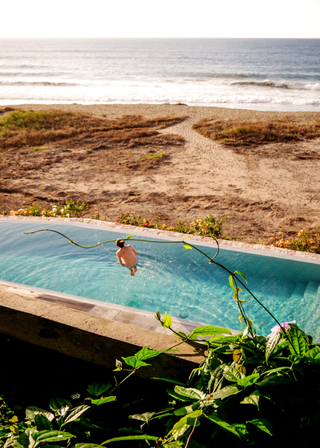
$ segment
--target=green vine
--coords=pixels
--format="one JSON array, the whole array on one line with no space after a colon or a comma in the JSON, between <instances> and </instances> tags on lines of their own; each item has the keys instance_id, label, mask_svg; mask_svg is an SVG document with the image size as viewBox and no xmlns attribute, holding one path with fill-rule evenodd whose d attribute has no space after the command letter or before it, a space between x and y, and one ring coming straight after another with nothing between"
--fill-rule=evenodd
<instances>
[{"instance_id":1,"label":"green vine","mask_svg":"<svg viewBox=\"0 0 320 448\"><path fill-rule=\"evenodd\" d=\"M240 288L238 287L238 283L242 285L251 296L273 319L280 327L285 334L285 328L282 327L280 322L276 318L257 298L249 289L237 275L241 276L246 283L246 279L245 275L238 271L233 272L220 263L215 260L219 253L219 243L216 238L212 237L217 245L217 251L213 258L194 245L183 240L179 241L148 240L136 238L135 239L133 234L128 236L122 240L127 240L152 243L157 244L182 244L185 249L194 249L200 253L208 259L210 264L212 263L229 273L229 282L231 287L234 291L234 297L237 302L241 315L243 318L250 334L253 334L252 322L246 314L243 305L244 302L239 297ZM116 242L116 239L104 241L90 246L84 246L77 243L61 232L51 229L44 228L30 232L24 232L24 234L32 234L43 231L47 231L56 233L65 238L72 244L84 249L88 249L111 243Z\"/></svg>"}]
</instances>

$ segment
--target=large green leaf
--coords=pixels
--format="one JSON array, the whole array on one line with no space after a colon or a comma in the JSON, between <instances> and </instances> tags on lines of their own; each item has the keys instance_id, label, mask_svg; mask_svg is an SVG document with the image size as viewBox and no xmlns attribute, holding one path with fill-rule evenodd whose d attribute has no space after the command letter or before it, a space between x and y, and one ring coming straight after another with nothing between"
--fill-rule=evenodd
<instances>
[{"instance_id":1,"label":"large green leaf","mask_svg":"<svg viewBox=\"0 0 320 448\"><path fill-rule=\"evenodd\" d=\"M296 355L302 357L304 357L305 353L308 351L309 347L307 335L294 324L290 325L290 330L286 333L291 343L288 344L290 352L292 355Z\"/></svg>"},{"instance_id":2,"label":"large green leaf","mask_svg":"<svg viewBox=\"0 0 320 448\"><path fill-rule=\"evenodd\" d=\"M112 387L112 384L108 382L109 383L103 382L95 382L97 383L93 383L88 386L87 391L88 392L92 395L96 396L97 398L100 394L101 395Z\"/></svg>"},{"instance_id":3,"label":"large green leaf","mask_svg":"<svg viewBox=\"0 0 320 448\"><path fill-rule=\"evenodd\" d=\"M140 351L135 354L135 357L138 359L142 360L154 358L160 355L161 354L167 352L165 351L160 351L149 349L145 346L140 350Z\"/></svg>"},{"instance_id":4,"label":"large green leaf","mask_svg":"<svg viewBox=\"0 0 320 448\"><path fill-rule=\"evenodd\" d=\"M241 423L237 423L239 424L232 424L232 427L236 430L239 435L245 436L250 433L249 432L245 424Z\"/></svg>"},{"instance_id":5,"label":"large green leaf","mask_svg":"<svg viewBox=\"0 0 320 448\"><path fill-rule=\"evenodd\" d=\"M291 370L291 367L287 366L281 366L283 367L279 367L272 369L268 370L262 374L264 375L268 375L276 373L283 373L284 375L285 371L287 371Z\"/></svg>"},{"instance_id":6,"label":"large green leaf","mask_svg":"<svg viewBox=\"0 0 320 448\"><path fill-rule=\"evenodd\" d=\"M230 287L235 291L233 292L237 292L233 277L231 274L229 277L229 283Z\"/></svg>"},{"instance_id":7,"label":"large green leaf","mask_svg":"<svg viewBox=\"0 0 320 448\"><path fill-rule=\"evenodd\" d=\"M134 369L138 369L138 368L146 366L150 366L151 364L146 363L138 359L134 356L130 356L132 357L121 358L125 361L125 363Z\"/></svg>"},{"instance_id":8,"label":"large green leaf","mask_svg":"<svg viewBox=\"0 0 320 448\"><path fill-rule=\"evenodd\" d=\"M72 438L76 437L76 436L70 433L62 431L54 430L52 431L43 431L37 432L32 434L32 438L36 441L37 444L42 443L58 442Z\"/></svg>"},{"instance_id":9,"label":"large green leaf","mask_svg":"<svg viewBox=\"0 0 320 448\"><path fill-rule=\"evenodd\" d=\"M195 426L194 425L197 420L196 426L200 425L199 424L198 418L202 415L202 410L197 410L183 417L176 423L168 434L172 434L172 435L176 441L179 437L181 437L191 426Z\"/></svg>"},{"instance_id":10,"label":"large green leaf","mask_svg":"<svg viewBox=\"0 0 320 448\"><path fill-rule=\"evenodd\" d=\"M154 358L166 352L167 351L159 351L148 349L147 347L143 347L142 349L133 356L124 358L125 357L122 358L126 363L127 364L136 369L137 368L150 365L150 364L145 363L144 360Z\"/></svg>"},{"instance_id":11,"label":"large green leaf","mask_svg":"<svg viewBox=\"0 0 320 448\"><path fill-rule=\"evenodd\" d=\"M220 364L211 374L211 375L210 379L208 383L208 391L215 391L221 389L222 385L222 377L224 376L225 372L225 366L224 364Z\"/></svg>"},{"instance_id":12,"label":"large green leaf","mask_svg":"<svg viewBox=\"0 0 320 448\"><path fill-rule=\"evenodd\" d=\"M102 443L101 446L103 446L113 442L123 441L136 440L147 440L156 441L160 438L159 437L147 435L135 435L131 436L128 436L118 437L111 439L108 440Z\"/></svg>"},{"instance_id":13,"label":"large green leaf","mask_svg":"<svg viewBox=\"0 0 320 448\"><path fill-rule=\"evenodd\" d=\"M93 399L91 400L91 404L93 404L97 406L99 406L109 402L112 402L117 400L117 397L115 396L110 396L106 397L98 399Z\"/></svg>"},{"instance_id":14,"label":"large green leaf","mask_svg":"<svg viewBox=\"0 0 320 448\"><path fill-rule=\"evenodd\" d=\"M251 424L255 426L260 430L270 435L271 436L273 435L272 431L272 427L271 422L265 419L255 419L253 420L245 422L248 424Z\"/></svg>"},{"instance_id":15,"label":"large green leaf","mask_svg":"<svg viewBox=\"0 0 320 448\"><path fill-rule=\"evenodd\" d=\"M244 374L238 371L235 367L226 365L224 369L225 378L229 381L233 382L237 382L242 378L244 377Z\"/></svg>"},{"instance_id":16,"label":"large green leaf","mask_svg":"<svg viewBox=\"0 0 320 448\"><path fill-rule=\"evenodd\" d=\"M8 438L6 442L5 444L4 447L5 448L9 446L13 446L15 448L28 448L29 446L29 436L25 433L21 433L18 438L12 438L12 443L7 444L7 443L9 440Z\"/></svg>"},{"instance_id":17,"label":"large green leaf","mask_svg":"<svg viewBox=\"0 0 320 448\"><path fill-rule=\"evenodd\" d=\"M184 443L181 441L175 440L177 441L169 439L171 440L168 443L164 442L163 443L161 446L161 448L184 448ZM190 448L197 448L199 447L194 447L190 446ZM192 439L189 441L191 442L194 440Z\"/></svg>"},{"instance_id":18,"label":"large green leaf","mask_svg":"<svg viewBox=\"0 0 320 448\"><path fill-rule=\"evenodd\" d=\"M260 399L261 395L259 391L257 390L256 390L253 392L248 396L243 399L240 403L243 404L251 404L256 406L259 411L260 409Z\"/></svg>"},{"instance_id":19,"label":"large green leaf","mask_svg":"<svg viewBox=\"0 0 320 448\"><path fill-rule=\"evenodd\" d=\"M280 332L276 332L278 333L274 333L271 337L270 336L267 340L265 355L266 362L268 362L268 360L271 354L279 342L281 338L281 334Z\"/></svg>"},{"instance_id":20,"label":"large green leaf","mask_svg":"<svg viewBox=\"0 0 320 448\"><path fill-rule=\"evenodd\" d=\"M156 413L154 412L148 412L141 414L137 414L129 415L128 418L145 422L146 423L148 423Z\"/></svg>"},{"instance_id":21,"label":"large green leaf","mask_svg":"<svg viewBox=\"0 0 320 448\"><path fill-rule=\"evenodd\" d=\"M182 407L174 411L174 415L179 416L181 416L189 414L193 412L198 409L199 409L200 404L199 402L195 402L191 405Z\"/></svg>"},{"instance_id":22,"label":"large green leaf","mask_svg":"<svg viewBox=\"0 0 320 448\"><path fill-rule=\"evenodd\" d=\"M68 410L72 408L72 404L67 400L63 398L56 397L56 398L51 399L49 405L52 410L55 411L56 414L63 416Z\"/></svg>"},{"instance_id":23,"label":"large green leaf","mask_svg":"<svg viewBox=\"0 0 320 448\"><path fill-rule=\"evenodd\" d=\"M242 387L245 388L257 382L260 377L260 375L258 374L252 374L250 375L240 379L237 384Z\"/></svg>"},{"instance_id":24,"label":"large green leaf","mask_svg":"<svg viewBox=\"0 0 320 448\"><path fill-rule=\"evenodd\" d=\"M315 347L305 353L305 359L309 360L308 361L319 365L320 363L320 347L318 346L316 347Z\"/></svg>"},{"instance_id":25,"label":"large green leaf","mask_svg":"<svg viewBox=\"0 0 320 448\"><path fill-rule=\"evenodd\" d=\"M208 415L205 414L206 419L207 418L218 425L223 429L229 432L230 432L239 438L241 438L239 434L235 428L231 425L225 421L217 417L216 414L212 414Z\"/></svg>"},{"instance_id":26,"label":"large green leaf","mask_svg":"<svg viewBox=\"0 0 320 448\"><path fill-rule=\"evenodd\" d=\"M174 391L178 394L183 396L191 400L203 400L206 398L207 394L197 389L193 388L187 388L180 386L175 386Z\"/></svg>"},{"instance_id":27,"label":"large green leaf","mask_svg":"<svg viewBox=\"0 0 320 448\"><path fill-rule=\"evenodd\" d=\"M220 344L227 344L229 347L229 345L237 342L237 338L234 336L216 336L210 339L209 340L210 346L212 346L216 345L220 346Z\"/></svg>"},{"instance_id":28,"label":"large green leaf","mask_svg":"<svg viewBox=\"0 0 320 448\"><path fill-rule=\"evenodd\" d=\"M245 274L244 274L241 272L237 270L235 271L234 272L234 273L240 275L245 281L247 284L247 280Z\"/></svg>"},{"instance_id":29,"label":"large green leaf","mask_svg":"<svg viewBox=\"0 0 320 448\"><path fill-rule=\"evenodd\" d=\"M218 399L223 399L233 395L235 395L242 391L241 390L238 386L234 385L230 386L227 386L214 393L211 395L211 399L215 400Z\"/></svg>"},{"instance_id":30,"label":"large green leaf","mask_svg":"<svg viewBox=\"0 0 320 448\"><path fill-rule=\"evenodd\" d=\"M214 336L220 334L232 334L230 330L226 328L218 327L211 325L213 326L203 326L195 328L192 332L191 335L201 336L203 337L210 336Z\"/></svg>"},{"instance_id":31,"label":"large green leaf","mask_svg":"<svg viewBox=\"0 0 320 448\"><path fill-rule=\"evenodd\" d=\"M34 406L31 406L26 409L26 419L30 421L34 421L36 415L41 414L45 416L49 421L52 421L54 418L54 414L53 414L50 412Z\"/></svg>"},{"instance_id":32,"label":"large green leaf","mask_svg":"<svg viewBox=\"0 0 320 448\"><path fill-rule=\"evenodd\" d=\"M170 328L172 325L172 321L171 317L166 313L168 312L165 312L163 320L161 323L163 327L168 328Z\"/></svg>"},{"instance_id":33,"label":"large green leaf","mask_svg":"<svg viewBox=\"0 0 320 448\"><path fill-rule=\"evenodd\" d=\"M44 414L43 414L40 413L35 415L35 419L34 419L36 427L37 427L38 431L48 430L52 430L53 426L52 424Z\"/></svg>"},{"instance_id":34,"label":"large green leaf","mask_svg":"<svg viewBox=\"0 0 320 448\"><path fill-rule=\"evenodd\" d=\"M186 397L183 395L177 393L173 390L167 390L167 393L172 397L181 401L190 401L190 398Z\"/></svg>"},{"instance_id":35,"label":"large green leaf","mask_svg":"<svg viewBox=\"0 0 320 448\"><path fill-rule=\"evenodd\" d=\"M87 405L82 405L75 408L69 413L61 426L61 427L67 424L72 422L79 418L80 416L91 408L91 406Z\"/></svg>"}]
</instances>

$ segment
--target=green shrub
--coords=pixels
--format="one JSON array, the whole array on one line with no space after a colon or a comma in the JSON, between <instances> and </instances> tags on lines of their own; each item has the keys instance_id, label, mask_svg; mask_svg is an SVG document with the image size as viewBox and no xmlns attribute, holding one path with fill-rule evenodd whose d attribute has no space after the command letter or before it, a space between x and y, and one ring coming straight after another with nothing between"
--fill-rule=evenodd
<instances>
[{"instance_id":1,"label":"green shrub","mask_svg":"<svg viewBox=\"0 0 320 448\"><path fill-rule=\"evenodd\" d=\"M228 220L227 215L220 219L209 213L207 217L193 221L190 225L188 220L184 221L177 221L175 226L168 226L165 222L159 223L159 218L155 217L154 219L146 218L142 218L141 215L136 216L134 213L121 213L116 220L120 224L127 224L142 227L154 228L182 233L193 234L217 238L222 236L222 224Z\"/></svg>"}]
</instances>

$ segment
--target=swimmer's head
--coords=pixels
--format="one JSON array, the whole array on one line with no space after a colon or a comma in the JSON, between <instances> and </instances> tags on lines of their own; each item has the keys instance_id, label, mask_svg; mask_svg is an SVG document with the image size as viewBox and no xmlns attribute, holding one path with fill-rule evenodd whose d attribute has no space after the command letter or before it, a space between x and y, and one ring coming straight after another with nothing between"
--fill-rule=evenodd
<instances>
[{"instance_id":1,"label":"swimmer's head","mask_svg":"<svg viewBox=\"0 0 320 448\"><path fill-rule=\"evenodd\" d=\"M123 239L119 238L116 240L116 246L121 248L124 247L125 243L125 241Z\"/></svg>"}]
</instances>

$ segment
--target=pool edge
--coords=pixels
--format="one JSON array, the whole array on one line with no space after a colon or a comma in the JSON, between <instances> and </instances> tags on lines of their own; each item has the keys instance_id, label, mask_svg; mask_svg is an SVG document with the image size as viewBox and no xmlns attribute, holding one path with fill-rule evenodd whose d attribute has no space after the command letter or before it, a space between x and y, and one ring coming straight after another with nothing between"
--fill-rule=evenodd
<instances>
[{"instance_id":1,"label":"pool edge","mask_svg":"<svg viewBox=\"0 0 320 448\"><path fill-rule=\"evenodd\" d=\"M145 369L139 369L137 375L143 378L164 377L179 381L186 381L191 371L199 365L204 359L206 347L202 344L193 342L186 344L178 341L174 336L151 330L127 323L120 322L96 315L88 313L88 309L75 309L69 306L66 313L66 303L52 302L48 296L43 298L35 296L32 292L9 286L0 285L0 332L8 336L76 358L114 369L116 361L124 357L132 356L144 346L156 350L168 351L171 347L176 346L175 351L163 354L159 357L154 359L151 366Z\"/></svg>"},{"instance_id":2,"label":"pool edge","mask_svg":"<svg viewBox=\"0 0 320 448\"><path fill-rule=\"evenodd\" d=\"M192 234L187 234L157 229L149 229L145 227L139 227L111 222L91 219L89 218L59 218L16 216L2 215L0 221L13 220L36 222L34 221L67 224L74 224L80 226L92 228L103 227L111 231L115 231L118 229L122 231L129 231L130 234L144 235L150 237L161 238L165 237L174 240L187 238L191 241L200 245L207 245L216 247L216 243L209 237L200 236ZM251 244L238 241L218 239L220 248L227 250L237 250L249 253L252 253L279 258L283 258L312 263L320 264L320 254L316 254L307 252L297 251L259 244Z\"/></svg>"}]
</instances>

